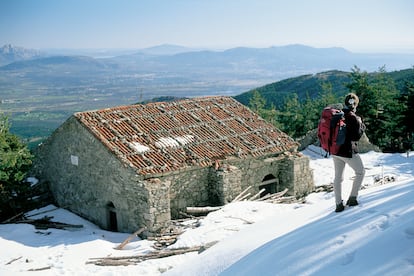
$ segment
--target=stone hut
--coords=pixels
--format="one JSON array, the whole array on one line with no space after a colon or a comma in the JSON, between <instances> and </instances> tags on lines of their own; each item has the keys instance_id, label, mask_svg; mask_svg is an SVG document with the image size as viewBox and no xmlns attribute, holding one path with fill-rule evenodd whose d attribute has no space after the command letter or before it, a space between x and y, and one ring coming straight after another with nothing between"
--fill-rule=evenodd
<instances>
[{"instance_id":1,"label":"stone hut","mask_svg":"<svg viewBox=\"0 0 414 276\"><path fill-rule=\"evenodd\" d=\"M313 178L308 158L297 152L298 143L231 97L203 97L173 102L151 103L144 105L123 106L99 110L76 113L58 128L37 150L34 172L41 181L48 184L57 204L72 211L106 229L125 232L132 232L144 226L148 228L148 233L154 233L166 227L170 220L180 216L180 212L189 206L217 206L229 202L250 185L254 194L264 187L269 194L288 188L291 195L303 196L313 189Z\"/></svg>"}]
</instances>

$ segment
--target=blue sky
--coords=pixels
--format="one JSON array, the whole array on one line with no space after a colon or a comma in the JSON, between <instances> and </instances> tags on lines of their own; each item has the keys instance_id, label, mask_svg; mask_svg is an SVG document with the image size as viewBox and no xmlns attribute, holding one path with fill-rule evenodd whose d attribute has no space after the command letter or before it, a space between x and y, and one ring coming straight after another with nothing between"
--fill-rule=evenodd
<instances>
[{"instance_id":1,"label":"blue sky","mask_svg":"<svg viewBox=\"0 0 414 276\"><path fill-rule=\"evenodd\" d=\"M38 49L53 48L143 48L167 43L191 47L218 48L229 48L238 46L265 47L292 44L303 44L316 47L343 47L354 52L414 52L414 1L409 0L237 0L55 0L0 0L0 46L9 43L19 46Z\"/></svg>"}]
</instances>

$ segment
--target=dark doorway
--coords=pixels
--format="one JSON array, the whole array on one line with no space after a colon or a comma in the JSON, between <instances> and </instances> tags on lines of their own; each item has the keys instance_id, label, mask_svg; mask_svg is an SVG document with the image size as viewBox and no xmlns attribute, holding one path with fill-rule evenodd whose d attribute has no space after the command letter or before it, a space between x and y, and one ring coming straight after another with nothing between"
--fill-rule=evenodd
<instances>
[{"instance_id":1,"label":"dark doorway","mask_svg":"<svg viewBox=\"0 0 414 276\"><path fill-rule=\"evenodd\" d=\"M270 174L264 177L262 181L262 185L259 186L259 190L265 189L265 191L261 194L261 198L262 197L268 194L273 194L277 192L278 192L278 180L274 175Z\"/></svg>"},{"instance_id":2,"label":"dark doorway","mask_svg":"<svg viewBox=\"0 0 414 276\"><path fill-rule=\"evenodd\" d=\"M114 204L111 202L107 204L108 212L108 230L117 232L118 230L117 216Z\"/></svg>"}]
</instances>

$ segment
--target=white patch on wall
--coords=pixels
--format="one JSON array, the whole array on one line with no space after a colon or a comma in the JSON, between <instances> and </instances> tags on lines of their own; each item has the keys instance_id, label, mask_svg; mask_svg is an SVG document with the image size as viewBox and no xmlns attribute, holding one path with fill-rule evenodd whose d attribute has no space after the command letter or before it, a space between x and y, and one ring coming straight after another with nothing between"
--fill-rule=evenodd
<instances>
[{"instance_id":1,"label":"white patch on wall","mask_svg":"<svg viewBox=\"0 0 414 276\"><path fill-rule=\"evenodd\" d=\"M150 150L150 148L137 142L132 142L134 143L130 143L130 145L135 151L139 153L143 153L149 150Z\"/></svg>"},{"instance_id":2,"label":"white patch on wall","mask_svg":"<svg viewBox=\"0 0 414 276\"><path fill-rule=\"evenodd\" d=\"M72 155L71 156L71 164L77 166L78 166L78 162L79 160L78 156Z\"/></svg>"},{"instance_id":3,"label":"white patch on wall","mask_svg":"<svg viewBox=\"0 0 414 276\"><path fill-rule=\"evenodd\" d=\"M190 135L186 135L182 136L179 136L174 138L170 137L163 137L159 139L155 142L156 147L160 148L175 147L186 145L194 140L194 136Z\"/></svg>"}]
</instances>

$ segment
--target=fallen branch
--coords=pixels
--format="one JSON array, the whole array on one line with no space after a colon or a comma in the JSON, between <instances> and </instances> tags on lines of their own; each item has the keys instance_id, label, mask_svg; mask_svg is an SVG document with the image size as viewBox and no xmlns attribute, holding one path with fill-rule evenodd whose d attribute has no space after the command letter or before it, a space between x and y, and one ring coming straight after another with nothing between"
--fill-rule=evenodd
<instances>
[{"instance_id":1,"label":"fallen branch","mask_svg":"<svg viewBox=\"0 0 414 276\"><path fill-rule=\"evenodd\" d=\"M159 251L155 251L150 253L137 255L133 256L107 257L95 258L90 258L85 264L93 264L103 266L110 266L129 265L152 259L164 258L170 256L179 255L191 252L196 252L200 253L207 249L213 245L218 242L213 242L202 246L198 246L186 248L170 249Z\"/></svg>"},{"instance_id":2,"label":"fallen branch","mask_svg":"<svg viewBox=\"0 0 414 276\"><path fill-rule=\"evenodd\" d=\"M184 216L188 219L198 219L198 217L188 214L184 212L180 211L179 214ZM180 219L176 220L179 221L179 220Z\"/></svg>"},{"instance_id":3,"label":"fallen branch","mask_svg":"<svg viewBox=\"0 0 414 276\"><path fill-rule=\"evenodd\" d=\"M40 271L44 270L51 269L51 266L45 266L47 267L36 268L28 269L28 271Z\"/></svg>"},{"instance_id":4,"label":"fallen branch","mask_svg":"<svg viewBox=\"0 0 414 276\"><path fill-rule=\"evenodd\" d=\"M314 192L316 193L323 192L332 192L333 190L333 184L328 184L324 185L321 185L317 187L316 187Z\"/></svg>"},{"instance_id":5,"label":"fallen branch","mask_svg":"<svg viewBox=\"0 0 414 276\"><path fill-rule=\"evenodd\" d=\"M142 228L141 228L135 232L126 239L120 244L116 247L114 249L118 250L122 250L125 246L127 244L134 238L136 237L147 229L148 228L144 227Z\"/></svg>"},{"instance_id":6,"label":"fallen branch","mask_svg":"<svg viewBox=\"0 0 414 276\"><path fill-rule=\"evenodd\" d=\"M22 258L22 256L15 258L6 263L5 265L8 265Z\"/></svg>"},{"instance_id":7,"label":"fallen branch","mask_svg":"<svg viewBox=\"0 0 414 276\"><path fill-rule=\"evenodd\" d=\"M248 193L244 195L237 200L238 201L243 201L247 199L251 194L252 193Z\"/></svg>"},{"instance_id":8,"label":"fallen branch","mask_svg":"<svg viewBox=\"0 0 414 276\"><path fill-rule=\"evenodd\" d=\"M273 199L281 197L285 195L288 191L288 190L286 187L283 191L276 193L272 194L268 194L261 198L257 199L257 201L264 201Z\"/></svg>"},{"instance_id":9,"label":"fallen branch","mask_svg":"<svg viewBox=\"0 0 414 276\"><path fill-rule=\"evenodd\" d=\"M242 198L245 194L251 187L252 186L249 186L244 190L231 201L234 202L241 200L239 199Z\"/></svg>"},{"instance_id":10,"label":"fallen branch","mask_svg":"<svg viewBox=\"0 0 414 276\"><path fill-rule=\"evenodd\" d=\"M256 194L250 198L249 197L249 201L251 201L255 200L260 197L261 194L265 191L267 190L263 188L264 189L262 189Z\"/></svg>"},{"instance_id":11,"label":"fallen branch","mask_svg":"<svg viewBox=\"0 0 414 276\"><path fill-rule=\"evenodd\" d=\"M13 221L14 220L19 217L23 216L24 213L22 212L18 214L9 218L10 219L7 219L0 223L2 224L6 224Z\"/></svg>"},{"instance_id":12,"label":"fallen branch","mask_svg":"<svg viewBox=\"0 0 414 276\"><path fill-rule=\"evenodd\" d=\"M269 200L273 203L277 203L292 202L290 201L295 200L297 199L293 196L288 196L290 197L285 197L273 198Z\"/></svg>"},{"instance_id":13,"label":"fallen branch","mask_svg":"<svg viewBox=\"0 0 414 276\"><path fill-rule=\"evenodd\" d=\"M211 212L216 211L222 208L223 208L223 206L219 206L215 207L205 206L207 207L186 207L186 212L190 214L205 214Z\"/></svg>"}]
</instances>

